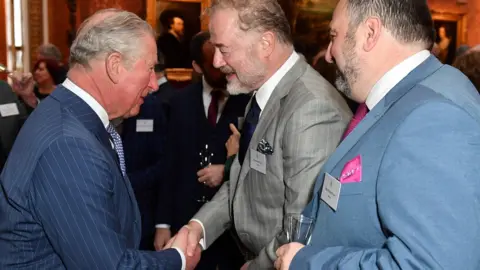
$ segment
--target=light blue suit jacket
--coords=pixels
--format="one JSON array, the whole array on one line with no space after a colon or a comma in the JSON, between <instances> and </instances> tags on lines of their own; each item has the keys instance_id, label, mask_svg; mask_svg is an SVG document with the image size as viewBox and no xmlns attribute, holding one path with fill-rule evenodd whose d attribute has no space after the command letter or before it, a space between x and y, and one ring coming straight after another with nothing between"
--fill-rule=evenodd
<instances>
[{"instance_id":1,"label":"light blue suit jacket","mask_svg":"<svg viewBox=\"0 0 480 270\"><path fill-rule=\"evenodd\" d=\"M352 133L342 142L320 172L315 187L315 195L303 214L317 218L310 245L300 250L292 262L290 269L447 269L475 270L480 269L480 173L480 99L476 90L467 78L454 68L443 65L434 57L430 57L393 88L368 114ZM360 154L362 161L362 182L342 184L337 211L333 211L319 196L326 171L338 179L345 164Z\"/></svg>"},{"instance_id":2,"label":"light blue suit jacket","mask_svg":"<svg viewBox=\"0 0 480 270\"><path fill-rule=\"evenodd\" d=\"M173 248L162 252L142 252L137 250L140 240L140 216L134 195L129 180L122 176L116 155L110 144L109 136L98 116L83 100L61 85L35 109L26 122L17 138L0 179L0 269L170 269L181 269L182 264L180 254Z\"/></svg>"}]
</instances>

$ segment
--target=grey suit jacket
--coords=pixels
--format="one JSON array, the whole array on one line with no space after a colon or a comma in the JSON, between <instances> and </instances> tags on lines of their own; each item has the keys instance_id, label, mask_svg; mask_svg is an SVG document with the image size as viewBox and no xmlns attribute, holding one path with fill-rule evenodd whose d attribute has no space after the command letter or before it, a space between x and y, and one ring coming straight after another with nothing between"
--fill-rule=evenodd
<instances>
[{"instance_id":1,"label":"grey suit jacket","mask_svg":"<svg viewBox=\"0 0 480 270\"><path fill-rule=\"evenodd\" d=\"M3 154L8 155L18 133L24 121L27 116L24 106L19 101L17 97L8 84L4 81L0 81L0 105L3 105L11 103L16 103L20 114L10 116L2 117L0 114L0 147L2 147L0 150L0 155ZM0 164L0 168L3 166Z\"/></svg>"},{"instance_id":2,"label":"grey suit jacket","mask_svg":"<svg viewBox=\"0 0 480 270\"><path fill-rule=\"evenodd\" d=\"M284 229L287 223L287 213L300 213L311 198L311 191L317 175L326 159L336 148L351 117L351 113L345 101L334 87L309 66L303 59L299 59L291 69L282 79L273 92L260 116L259 122L250 143L243 166L239 166L238 157L232 165L229 182L225 182L212 201L204 205L194 217L203 223L205 230L205 238L207 247L228 228L233 224L240 239L246 248L258 257L249 264L251 269L273 268L273 263L276 258L275 252L279 245L286 243ZM266 156L266 175L250 168L250 149L256 150L259 143L263 138L273 147L273 154Z\"/></svg>"}]
</instances>

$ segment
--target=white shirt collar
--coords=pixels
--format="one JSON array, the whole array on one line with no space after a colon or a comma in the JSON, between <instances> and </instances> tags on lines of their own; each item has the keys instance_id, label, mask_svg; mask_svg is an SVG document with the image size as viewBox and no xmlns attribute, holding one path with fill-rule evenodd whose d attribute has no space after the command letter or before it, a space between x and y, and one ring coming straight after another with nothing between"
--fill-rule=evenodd
<instances>
[{"instance_id":1,"label":"white shirt collar","mask_svg":"<svg viewBox=\"0 0 480 270\"><path fill-rule=\"evenodd\" d=\"M109 119L108 115L106 111L91 95L67 78L63 83L62 85L80 98L91 107L91 108L98 116L102 122L105 128L107 127L109 123Z\"/></svg>"},{"instance_id":2,"label":"white shirt collar","mask_svg":"<svg viewBox=\"0 0 480 270\"><path fill-rule=\"evenodd\" d=\"M208 84L205 79L203 75L202 78L203 94L206 95L210 95L210 94L213 89L213 87Z\"/></svg>"},{"instance_id":3,"label":"white shirt collar","mask_svg":"<svg viewBox=\"0 0 480 270\"><path fill-rule=\"evenodd\" d=\"M294 50L289 58L285 62L258 90L255 95L255 97L260 109L263 111L271 95L276 87L280 81L286 74L295 64L299 58L299 56Z\"/></svg>"},{"instance_id":4,"label":"white shirt collar","mask_svg":"<svg viewBox=\"0 0 480 270\"><path fill-rule=\"evenodd\" d=\"M388 92L392 89L412 71L422 63L430 56L430 52L426 50L422 50L406 59L399 64L394 67L382 76L373 87L367 97L366 102L367 107L372 110L375 105L382 99L386 96Z\"/></svg>"},{"instance_id":5,"label":"white shirt collar","mask_svg":"<svg viewBox=\"0 0 480 270\"><path fill-rule=\"evenodd\" d=\"M159 86L160 86L168 81L166 77L167 76L162 76L164 77L159 78L157 82Z\"/></svg>"}]
</instances>

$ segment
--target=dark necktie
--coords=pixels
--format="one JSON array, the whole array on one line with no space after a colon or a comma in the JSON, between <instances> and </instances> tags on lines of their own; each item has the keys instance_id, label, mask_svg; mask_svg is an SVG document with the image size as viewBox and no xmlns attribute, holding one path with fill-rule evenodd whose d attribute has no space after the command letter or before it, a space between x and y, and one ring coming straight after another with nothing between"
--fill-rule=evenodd
<instances>
[{"instance_id":1,"label":"dark necktie","mask_svg":"<svg viewBox=\"0 0 480 270\"><path fill-rule=\"evenodd\" d=\"M211 93L211 100L210 104L208 108L208 115L207 117L210 124L214 127L216 126L217 119L219 106L219 100L222 93L221 91L217 90L212 90Z\"/></svg>"},{"instance_id":2,"label":"dark necktie","mask_svg":"<svg viewBox=\"0 0 480 270\"><path fill-rule=\"evenodd\" d=\"M245 118L241 133L239 149L239 161L241 165L242 165L251 139L258 123L259 118L261 110L256 100L256 95L252 99L251 106Z\"/></svg>"},{"instance_id":3,"label":"dark necktie","mask_svg":"<svg viewBox=\"0 0 480 270\"><path fill-rule=\"evenodd\" d=\"M365 103L361 103L358 107L355 114L352 118L347 127L347 128L342 137L342 140L348 136L367 114L369 111L369 110Z\"/></svg>"}]
</instances>

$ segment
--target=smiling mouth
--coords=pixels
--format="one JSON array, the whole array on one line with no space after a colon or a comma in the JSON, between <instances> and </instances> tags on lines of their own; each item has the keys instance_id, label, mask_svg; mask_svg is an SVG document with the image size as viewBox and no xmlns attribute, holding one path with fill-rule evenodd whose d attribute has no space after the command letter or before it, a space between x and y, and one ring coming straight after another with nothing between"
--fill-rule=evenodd
<instances>
[{"instance_id":1,"label":"smiling mouth","mask_svg":"<svg viewBox=\"0 0 480 270\"><path fill-rule=\"evenodd\" d=\"M227 80L231 80L236 77L236 73L228 73L230 74L226 74L226 76Z\"/></svg>"}]
</instances>

